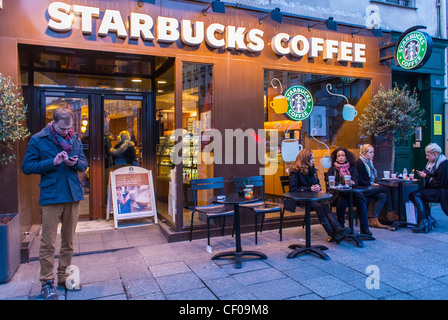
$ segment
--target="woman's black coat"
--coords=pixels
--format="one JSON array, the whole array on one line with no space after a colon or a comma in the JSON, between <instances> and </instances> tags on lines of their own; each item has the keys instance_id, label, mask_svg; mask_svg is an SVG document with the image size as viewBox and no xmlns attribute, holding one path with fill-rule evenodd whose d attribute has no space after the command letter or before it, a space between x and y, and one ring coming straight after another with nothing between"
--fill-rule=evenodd
<instances>
[{"instance_id":1,"label":"woman's black coat","mask_svg":"<svg viewBox=\"0 0 448 320\"><path fill-rule=\"evenodd\" d=\"M425 187L419 191L429 202L433 202L440 203L442 209L447 216L448 214L448 160L441 162L437 169L435 169L433 173L429 173L426 169L425 171L427 174L425 178Z\"/></svg>"},{"instance_id":2,"label":"woman's black coat","mask_svg":"<svg viewBox=\"0 0 448 320\"><path fill-rule=\"evenodd\" d=\"M315 171L314 167L309 170L308 176L296 171L290 171L289 187L289 191L292 192L296 192L311 191L311 186L316 184L320 185L316 170Z\"/></svg>"}]
</instances>

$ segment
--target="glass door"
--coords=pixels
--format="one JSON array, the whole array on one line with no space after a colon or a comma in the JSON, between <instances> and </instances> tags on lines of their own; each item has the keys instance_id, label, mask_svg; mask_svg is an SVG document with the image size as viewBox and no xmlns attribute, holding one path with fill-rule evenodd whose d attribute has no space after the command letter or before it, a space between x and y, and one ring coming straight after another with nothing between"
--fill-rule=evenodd
<instances>
[{"instance_id":1,"label":"glass door","mask_svg":"<svg viewBox=\"0 0 448 320\"><path fill-rule=\"evenodd\" d=\"M54 111L58 108L67 108L73 111L75 118L73 130L81 140L85 155L89 161L89 167L85 173L79 173L79 178L83 187L85 201L81 201L80 219L93 219L104 218L106 213L107 196L109 175L110 171L123 166L131 165L148 167L148 161L144 162L144 144L149 139L144 139L142 109L144 98L140 95L128 95L112 94L108 95L97 92L84 94L76 92L66 92L50 91L41 91L41 98L44 103L45 125L52 121Z\"/></svg>"}]
</instances>

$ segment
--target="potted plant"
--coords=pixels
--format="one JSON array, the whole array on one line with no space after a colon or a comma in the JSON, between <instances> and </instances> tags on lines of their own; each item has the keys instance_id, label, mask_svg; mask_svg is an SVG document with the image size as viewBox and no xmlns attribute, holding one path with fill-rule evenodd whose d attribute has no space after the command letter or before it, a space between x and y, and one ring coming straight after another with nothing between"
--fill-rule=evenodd
<instances>
[{"instance_id":1,"label":"potted plant","mask_svg":"<svg viewBox=\"0 0 448 320\"><path fill-rule=\"evenodd\" d=\"M27 138L29 136L29 132L25 124L26 116L26 106L24 105L24 101L19 89L12 81L10 77L6 77L0 73L0 165L4 165L7 163L12 161L16 156L14 151L15 143L19 140Z\"/></svg>"},{"instance_id":2,"label":"potted plant","mask_svg":"<svg viewBox=\"0 0 448 320\"><path fill-rule=\"evenodd\" d=\"M6 167L16 156L16 142L29 136L29 132L25 125L26 115L26 107L24 104L23 98L18 87L14 85L10 77L6 77L0 73L0 171ZM0 283L9 281L12 277L20 264L20 226L18 213L12 213L6 214L2 213L0 216Z\"/></svg>"},{"instance_id":3,"label":"potted plant","mask_svg":"<svg viewBox=\"0 0 448 320\"><path fill-rule=\"evenodd\" d=\"M420 105L415 89L411 95L410 90L406 90L406 85L400 89L397 85L392 89L387 90L382 87L375 95L366 109L364 114L361 115L359 119L360 128L366 131L367 135L375 136L382 135L391 137L392 146L391 173L394 169L395 142L401 139L407 138L414 133L417 127L422 127L425 123L423 118L424 110L420 108Z\"/></svg>"},{"instance_id":4,"label":"potted plant","mask_svg":"<svg viewBox=\"0 0 448 320\"><path fill-rule=\"evenodd\" d=\"M10 280L19 266L20 262L20 231L19 214L0 214L0 283L6 282Z\"/></svg>"}]
</instances>

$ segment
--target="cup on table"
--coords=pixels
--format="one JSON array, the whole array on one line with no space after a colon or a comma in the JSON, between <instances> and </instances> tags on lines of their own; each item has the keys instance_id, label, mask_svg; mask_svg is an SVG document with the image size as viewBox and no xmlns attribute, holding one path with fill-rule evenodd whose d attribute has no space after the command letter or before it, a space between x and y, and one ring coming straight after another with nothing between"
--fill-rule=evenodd
<instances>
[{"instance_id":1,"label":"cup on table","mask_svg":"<svg viewBox=\"0 0 448 320\"><path fill-rule=\"evenodd\" d=\"M246 189L250 189L251 196L253 196L253 187L255 186L251 185L246 185Z\"/></svg>"},{"instance_id":2,"label":"cup on table","mask_svg":"<svg viewBox=\"0 0 448 320\"><path fill-rule=\"evenodd\" d=\"M389 179L390 177L390 171L384 171L383 174L385 179Z\"/></svg>"},{"instance_id":3,"label":"cup on table","mask_svg":"<svg viewBox=\"0 0 448 320\"><path fill-rule=\"evenodd\" d=\"M410 175L409 173L409 178L410 180L414 180L415 175L412 173Z\"/></svg>"},{"instance_id":4,"label":"cup on table","mask_svg":"<svg viewBox=\"0 0 448 320\"><path fill-rule=\"evenodd\" d=\"M330 187L334 187L335 185L335 176L328 176L329 186Z\"/></svg>"},{"instance_id":5,"label":"cup on table","mask_svg":"<svg viewBox=\"0 0 448 320\"><path fill-rule=\"evenodd\" d=\"M392 179L396 179L397 178L397 174L396 173L392 173L391 176Z\"/></svg>"},{"instance_id":6,"label":"cup on table","mask_svg":"<svg viewBox=\"0 0 448 320\"><path fill-rule=\"evenodd\" d=\"M351 175L344 175L344 178L345 184L348 188L349 187L351 186L350 181L351 183Z\"/></svg>"},{"instance_id":7,"label":"cup on table","mask_svg":"<svg viewBox=\"0 0 448 320\"><path fill-rule=\"evenodd\" d=\"M244 196L246 200L249 199L253 198L252 197L252 191L253 193L252 189L245 188L243 191L244 191Z\"/></svg>"}]
</instances>

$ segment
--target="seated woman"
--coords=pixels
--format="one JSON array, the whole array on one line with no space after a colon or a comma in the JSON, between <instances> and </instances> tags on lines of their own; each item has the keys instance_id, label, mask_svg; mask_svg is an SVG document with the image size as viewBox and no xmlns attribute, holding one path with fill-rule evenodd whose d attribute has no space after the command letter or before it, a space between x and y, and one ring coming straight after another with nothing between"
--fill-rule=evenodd
<instances>
[{"instance_id":1,"label":"seated woman","mask_svg":"<svg viewBox=\"0 0 448 320\"><path fill-rule=\"evenodd\" d=\"M412 229L413 232L420 233L427 233L433 228L437 227L437 222L431 215L429 204L431 202L440 203L442 209L447 216L448 214L448 163L447 159L442 153L441 147L435 143L430 143L425 149L426 156L428 162L424 171L417 171L417 174L424 179L425 184L424 188L413 192L409 194L409 197L417 209L418 217L418 226Z\"/></svg>"},{"instance_id":2,"label":"seated woman","mask_svg":"<svg viewBox=\"0 0 448 320\"><path fill-rule=\"evenodd\" d=\"M387 228L387 226L380 223L378 218L385 204L388 212L391 212L391 217L393 210L390 191L388 187L375 183L375 179L377 178L377 171L373 165L374 149L372 145L368 144L363 144L360 149L360 156L358 160L356 160L356 167L358 171L358 186L373 186L371 190L364 192L365 197L375 200L374 212L368 213L369 223L370 227L381 228Z\"/></svg>"},{"instance_id":3,"label":"seated woman","mask_svg":"<svg viewBox=\"0 0 448 320\"><path fill-rule=\"evenodd\" d=\"M130 135L128 131L125 130L120 132L117 140L117 144L110 150L115 165L121 165L128 164L132 165L136 163L136 151L133 143L130 139Z\"/></svg>"},{"instance_id":4,"label":"seated woman","mask_svg":"<svg viewBox=\"0 0 448 320\"><path fill-rule=\"evenodd\" d=\"M354 154L345 148L337 148L332 152L331 157L332 164L328 171L328 176L335 176L335 184L345 184L344 176L349 175L351 176L350 180L347 184L352 185L358 185L358 172L356 167ZM353 193L353 201L357 208L360 221L360 234L371 235L368 222L367 201L365 195L362 193ZM344 216L349 202L349 195L336 192L337 191L330 191L334 196L332 202L336 203L337 215L340 224L343 226L345 222Z\"/></svg>"},{"instance_id":5,"label":"seated woman","mask_svg":"<svg viewBox=\"0 0 448 320\"><path fill-rule=\"evenodd\" d=\"M289 188L290 192L299 192L310 191L317 192L321 191L321 188L314 165L314 160L313 153L307 149L303 149L298 155L295 161L289 168L290 175L289 184ZM351 230L350 228L343 228L339 223L327 204L316 202L310 202L311 210L316 211L318 217L323 227L329 236L333 238L337 243L345 237L349 235Z\"/></svg>"}]
</instances>

